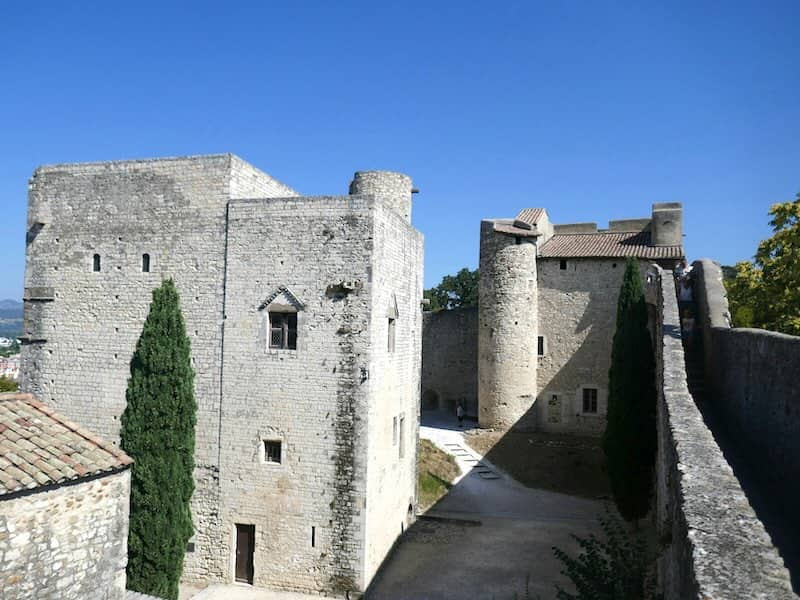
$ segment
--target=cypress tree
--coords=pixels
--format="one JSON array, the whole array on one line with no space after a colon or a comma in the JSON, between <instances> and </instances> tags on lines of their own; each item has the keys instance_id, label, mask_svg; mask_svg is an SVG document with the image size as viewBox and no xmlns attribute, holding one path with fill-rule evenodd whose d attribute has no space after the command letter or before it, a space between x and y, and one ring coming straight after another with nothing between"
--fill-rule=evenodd
<instances>
[{"instance_id":1,"label":"cypress tree","mask_svg":"<svg viewBox=\"0 0 800 600\"><path fill-rule=\"evenodd\" d=\"M646 515L649 509L656 447L656 410L655 367L651 341L647 326L648 318L641 277L637 259L628 258L618 301L616 329L613 340L611 367L609 373L609 388L607 425L603 440L612 491L618 510L627 521L636 520Z\"/></svg>"},{"instance_id":2,"label":"cypress tree","mask_svg":"<svg viewBox=\"0 0 800 600\"><path fill-rule=\"evenodd\" d=\"M126 393L127 405L121 419L121 446L134 460L131 477L130 522L128 545L127 585L129 589L171 600L177 600L179 580L182 572L185 548L193 532L190 501L194 488L193 480L196 410L193 387L194 375L190 360L190 346L179 304L179 295L171 278L154 290L150 309L130 364L130 376Z\"/></svg>"}]
</instances>

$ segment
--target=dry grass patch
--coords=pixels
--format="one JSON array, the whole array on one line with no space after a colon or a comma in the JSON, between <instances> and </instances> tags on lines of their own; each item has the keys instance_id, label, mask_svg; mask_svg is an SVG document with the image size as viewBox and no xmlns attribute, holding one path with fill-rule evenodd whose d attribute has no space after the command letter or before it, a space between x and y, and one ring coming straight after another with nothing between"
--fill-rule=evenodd
<instances>
[{"instance_id":1,"label":"dry grass patch","mask_svg":"<svg viewBox=\"0 0 800 600\"><path fill-rule=\"evenodd\" d=\"M461 473L453 457L440 449L427 439L421 439L419 444L418 467L419 512L425 512L443 496L447 493L452 486L452 481Z\"/></svg>"}]
</instances>

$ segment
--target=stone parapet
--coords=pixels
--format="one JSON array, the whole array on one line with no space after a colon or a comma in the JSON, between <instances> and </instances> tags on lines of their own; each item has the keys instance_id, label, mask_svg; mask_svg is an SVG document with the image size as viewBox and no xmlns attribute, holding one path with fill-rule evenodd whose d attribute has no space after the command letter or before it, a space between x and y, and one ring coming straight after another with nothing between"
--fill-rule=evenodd
<instances>
[{"instance_id":1,"label":"stone parapet","mask_svg":"<svg viewBox=\"0 0 800 600\"><path fill-rule=\"evenodd\" d=\"M670 274L657 268L657 276L650 278L650 285L657 286L659 306L656 329L659 334L656 345L658 404L658 452L656 468L656 516L660 539L669 541L658 561L659 584L666 600L734 598L794 598L788 572L764 527L751 507L737 479L722 453L688 390L674 282Z\"/></svg>"}]
</instances>

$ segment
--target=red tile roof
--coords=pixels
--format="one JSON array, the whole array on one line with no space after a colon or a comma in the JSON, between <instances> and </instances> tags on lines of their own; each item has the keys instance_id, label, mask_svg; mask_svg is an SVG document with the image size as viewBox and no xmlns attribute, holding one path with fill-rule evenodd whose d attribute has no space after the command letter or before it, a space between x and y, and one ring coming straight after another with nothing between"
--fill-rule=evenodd
<instances>
[{"instance_id":1,"label":"red tile roof","mask_svg":"<svg viewBox=\"0 0 800 600\"><path fill-rule=\"evenodd\" d=\"M51 408L36 400L30 394L16 393L0 394L0 498L6 494L69 481L126 468L133 462L123 451L58 414Z\"/></svg>"},{"instance_id":2,"label":"red tile roof","mask_svg":"<svg viewBox=\"0 0 800 600\"><path fill-rule=\"evenodd\" d=\"M544 213L546 211L542 208L525 208L517 215L516 220L522 221L531 225L536 225Z\"/></svg>"},{"instance_id":3,"label":"red tile roof","mask_svg":"<svg viewBox=\"0 0 800 600\"><path fill-rule=\"evenodd\" d=\"M543 258L634 257L652 259L676 259L684 257L684 251L682 245L670 246L650 246L650 231L643 232L602 232L587 234L556 234L540 247L539 256Z\"/></svg>"}]
</instances>

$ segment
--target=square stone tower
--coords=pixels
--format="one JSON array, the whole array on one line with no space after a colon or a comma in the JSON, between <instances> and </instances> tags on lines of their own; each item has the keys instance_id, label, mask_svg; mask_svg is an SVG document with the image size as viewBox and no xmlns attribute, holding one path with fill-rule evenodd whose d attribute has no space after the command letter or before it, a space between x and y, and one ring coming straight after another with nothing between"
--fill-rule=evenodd
<instances>
[{"instance_id":1,"label":"square stone tower","mask_svg":"<svg viewBox=\"0 0 800 600\"><path fill-rule=\"evenodd\" d=\"M386 172L357 172L347 196L305 197L233 155L46 166L36 170L30 184L26 268L22 387L94 430L116 441L125 398L130 359L148 310L152 289L171 276L176 281L192 347L198 413L193 511L196 533L186 551L184 579L196 582L250 582L256 586L321 592L364 591L392 544L413 516L421 349L422 237L410 224L412 181L405 175Z\"/></svg>"}]
</instances>

